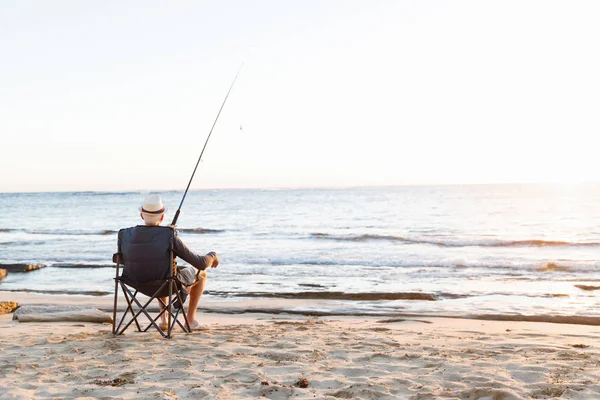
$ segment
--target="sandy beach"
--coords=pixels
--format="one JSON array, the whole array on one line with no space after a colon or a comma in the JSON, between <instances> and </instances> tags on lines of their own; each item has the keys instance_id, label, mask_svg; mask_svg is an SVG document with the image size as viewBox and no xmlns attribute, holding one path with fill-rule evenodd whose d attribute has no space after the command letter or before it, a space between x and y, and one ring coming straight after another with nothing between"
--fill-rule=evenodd
<instances>
[{"instance_id":1,"label":"sandy beach","mask_svg":"<svg viewBox=\"0 0 600 400\"><path fill-rule=\"evenodd\" d=\"M12 314L0 315L0 399L61 398L215 398L219 399L264 397L273 399L306 398L494 399L549 398L591 399L600 397L600 326L504 321L488 321L448 318L391 319L377 318L315 317L259 314L231 315L204 312L201 316L204 329L188 334L176 330L173 340L165 340L157 332L139 333L130 328L124 336L113 338L109 324L77 323L21 323L12 319ZM39 304L52 301L52 297L17 294L20 304ZM75 296L58 297L57 304L80 304L99 300ZM1 301L16 294L2 293ZM110 300L105 298L102 307Z\"/></svg>"}]
</instances>

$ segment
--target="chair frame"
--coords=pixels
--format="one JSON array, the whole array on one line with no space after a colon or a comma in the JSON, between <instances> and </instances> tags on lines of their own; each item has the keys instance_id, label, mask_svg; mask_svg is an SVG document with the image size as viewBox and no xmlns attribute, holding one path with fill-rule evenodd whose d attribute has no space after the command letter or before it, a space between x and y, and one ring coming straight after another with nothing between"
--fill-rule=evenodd
<instances>
[{"instance_id":1,"label":"chair frame","mask_svg":"<svg viewBox=\"0 0 600 400\"><path fill-rule=\"evenodd\" d=\"M172 339L172 332L176 323L181 327L184 332L190 333L189 324L186 313L184 311L183 302L178 289L183 285L176 276L173 275L173 267L169 268L168 276L164 279L162 284L151 296L142 292L131 283L126 281L123 277L119 275L120 267L125 265L121 251L120 243L118 243L118 252L113 255L113 260L116 264L115 287L112 332L113 336L122 335L134 321L139 332L147 332L152 326L165 338ZM118 297L119 286L123 292L127 305L117 325L116 321L117 317ZM147 309L154 299L157 299L163 307L160 313L154 319L149 313ZM168 327L167 332L160 328L156 321L162 316L166 311L168 318ZM136 297L138 293L146 294L149 298L143 306ZM138 319L143 313L150 322L143 329ZM170 250L170 265L174 267L174 244L171 240ZM175 298L182 306L173 313L173 303ZM129 311L133 318L122 327L122 326ZM167 304L161 299L164 295L165 288L168 288ZM185 325L181 323L178 318L180 313L184 316ZM138 309L134 312L134 303ZM130 287L134 289L133 294Z\"/></svg>"}]
</instances>

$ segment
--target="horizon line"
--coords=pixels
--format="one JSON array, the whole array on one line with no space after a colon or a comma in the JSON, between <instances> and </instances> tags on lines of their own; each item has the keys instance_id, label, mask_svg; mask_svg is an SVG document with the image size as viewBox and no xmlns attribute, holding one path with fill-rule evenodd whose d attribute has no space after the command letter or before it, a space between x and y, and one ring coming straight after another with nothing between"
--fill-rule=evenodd
<instances>
[{"instance_id":1,"label":"horizon line","mask_svg":"<svg viewBox=\"0 0 600 400\"><path fill-rule=\"evenodd\" d=\"M464 183L418 183L402 184L380 185L350 185L330 186L326 185L320 186L284 186L262 187L211 187L190 189L189 192L208 191L239 191L244 190L283 191L287 190L291 191L296 190L338 190L378 188L422 187L472 186L482 186L535 185L546 185L563 186L600 184L600 181L564 182L536 181L530 182L504 182L482 183L478 182ZM37 190L27 191L0 191L0 194L33 194L56 193L135 193L146 192L151 193L184 191L184 189L173 189L155 188L151 189L139 188L122 190L116 189L90 190L51 190L41 191Z\"/></svg>"}]
</instances>

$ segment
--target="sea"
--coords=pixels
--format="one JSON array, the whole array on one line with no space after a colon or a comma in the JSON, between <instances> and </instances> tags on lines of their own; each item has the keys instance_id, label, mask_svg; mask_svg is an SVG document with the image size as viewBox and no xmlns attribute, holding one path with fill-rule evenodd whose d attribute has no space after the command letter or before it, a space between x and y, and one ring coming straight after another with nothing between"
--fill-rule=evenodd
<instances>
[{"instance_id":1,"label":"sea","mask_svg":"<svg viewBox=\"0 0 600 400\"><path fill-rule=\"evenodd\" d=\"M246 302L260 298L275 305L285 299L294 299L294 311L347 315L381 315L486 316L499 319L530 315L538 319L600 318L600 184L509 184L485 185L371 187L334 189L237 190L198 190L188 192L178 223L179 237L193 250L201 254L215 250L220 256L220 266L209 271L209 280L203 300ZM115 268L112 259L119 229L141 224L138 208L148 192L110 192L1 193L2 215L0 222L0 264L44 264L46 268L26 273L10 273L0 284L0 291L53 295L113 296ZM158 191L169 209L165 221L170 220L181 200L182 191Z\"/></svg>"}]
</instances>

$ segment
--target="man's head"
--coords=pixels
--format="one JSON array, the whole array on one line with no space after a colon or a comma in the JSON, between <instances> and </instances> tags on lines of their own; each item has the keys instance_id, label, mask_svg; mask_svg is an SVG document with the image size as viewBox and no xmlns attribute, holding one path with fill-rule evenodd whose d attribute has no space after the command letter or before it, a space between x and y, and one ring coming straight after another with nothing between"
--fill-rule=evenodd
<instances>
[{"instance_id":1,"label":"man's head","mask_svg":"<svg viewBox=\"0 0 600 400\"><path fill-rule=\"evenodd\" d=\"M139 208L141 217L144 221L146 226L155 226L159 225L163 221L166 210L163 204L161 197L157 195L150 195L145 198L141 207Z\"/></svg>"}]
</instances>

